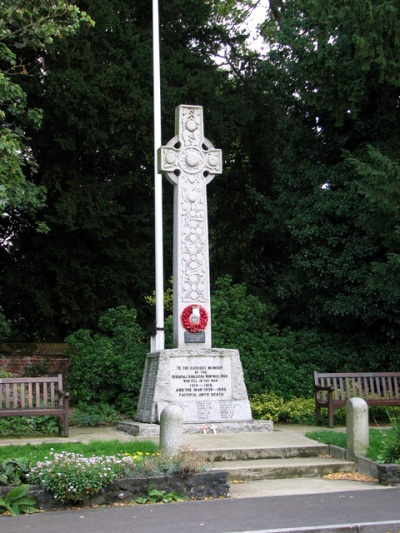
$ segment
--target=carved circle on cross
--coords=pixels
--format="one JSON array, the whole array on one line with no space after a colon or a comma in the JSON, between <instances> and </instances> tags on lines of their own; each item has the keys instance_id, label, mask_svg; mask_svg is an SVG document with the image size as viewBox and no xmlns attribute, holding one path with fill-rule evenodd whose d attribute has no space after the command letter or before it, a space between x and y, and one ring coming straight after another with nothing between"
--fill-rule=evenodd
<instances>
[{"instance_id":1,"label":"carved circle on cross","mask_svg":"<svg viewBox=\"0 0 400 533\"><path fill-rule=\"evenodd\" d=\"M192 132L196 130L198 127L198 125L195 120L191 119L189 119L186 123L186 129L187 129Z\"/></svg>"},{"instance_id":2,"label":"carved circle on cross","mask_svg":"<svg viewBox=\"0 0 400 533\"><path fill-rule=\"evenodd\" d=\"M202 174L205 186L214 178L215 174L221 172L221 165L220 158L217 154L211 142L204 138L202 142L201 148L191 145L182 149L179 136L174 136L161 150L161 156L160 163L161 171L166 173L166 176L171 183L178 184L180 174L182 171L187 174L190 182L194 184L196 174ZM193 122L195 127L195 132L198 127L194 120Z\"/></svg>"},{"instance_id":3,"label":"carved circle on cross","mask_svg":"<svg viewBox=\"0 0 400 533\"><path fill-rule=\"evenodd\" d=\"M179 157L180 167L184 172L190 174L194 174L198 173L202 171L205 165L205 158L202 152L198 149L194 147L190 147L183 149Z\"/></svg>"}]
</instances>

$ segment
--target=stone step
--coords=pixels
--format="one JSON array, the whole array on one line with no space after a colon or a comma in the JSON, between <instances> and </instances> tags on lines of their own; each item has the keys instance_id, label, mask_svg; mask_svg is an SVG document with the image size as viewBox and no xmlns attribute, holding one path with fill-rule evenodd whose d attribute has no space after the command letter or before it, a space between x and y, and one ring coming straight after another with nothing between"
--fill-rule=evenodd
<instances>
[{"instance_id":1,"label":"stone step","mask_svg":"<svg viewBox=\"0 0 400 533\"><path fill-rule=\"evenodd\" d=\"M356 466L354 462L326 457L300 457L296 458L276 459L264 459L240 461L215 461L210 469L228 471L230 482L269 479L283 479L294 478L321 477L328 474L340 472L356 472Z\"/></svg>"},{"instance_id":2,"label":"stone step","mask_svg":"<svg viewBox=\"0 0 400 533\"><path fill-rule=\"evenodd\" d=\"M282 447L282 446L265 447L261 448L256 447L252 448L231 448L209 449L197 450L209 461L219 462L230 461L242 461L268 459L301 458L305 458L323 456L329 456L330 450L328 445L318 443L307 445Z\"/></svg>"}]
</instances>

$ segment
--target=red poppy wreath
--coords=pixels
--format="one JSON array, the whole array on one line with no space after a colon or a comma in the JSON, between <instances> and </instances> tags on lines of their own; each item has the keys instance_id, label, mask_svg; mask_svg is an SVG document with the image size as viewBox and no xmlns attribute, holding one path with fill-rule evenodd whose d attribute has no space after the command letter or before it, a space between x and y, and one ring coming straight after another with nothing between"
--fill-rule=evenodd
<instances>
[{"instance_id":1,"label":"red poppy wreath","mask_svg":"<svg viewBox=\"0 0 400 533\"><path fill-rule=\"evenodd\" d=\"M189 332L194 333L202 331L206 328L208 321L208 315L206 310L202 306L196 305L188 305L182 312L181 317L181 321L183 328ZM192 322L191 317L193 313L193 309L194 307L199 309L199 315L200 313L199 319L197 323Z\"/></svg>"}]
</instances>

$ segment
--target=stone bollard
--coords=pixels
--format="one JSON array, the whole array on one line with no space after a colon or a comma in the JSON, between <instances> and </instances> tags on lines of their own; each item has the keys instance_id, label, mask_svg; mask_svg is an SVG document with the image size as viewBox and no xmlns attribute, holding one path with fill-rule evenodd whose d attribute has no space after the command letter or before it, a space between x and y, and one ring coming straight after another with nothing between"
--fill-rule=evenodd
<instances>
[{"instance_id":1,"label":"stone bollard","mask_svg":"<svg viewBox=\"0 0 400 533\"><path fill-rule=\"evenodd\" d=\"M350 398L346 405L346 416L347 438L347 452L346 456L348 460L354 461L357 455L360 456L364 456L369 446L369 427L368 404L361 398Z\"/></svg>"},{"instance_id":2,"label":"stone bollard","mask_svg":"<svg viewBox=\"0 0 400 533\"><path fill-rule=\"evenodd\" d=\"M179 406L173 405L169 405L162 410L160 418L160 446L161 452L170 456L176 455L182 444L183 424L183 417L182 410Z\"/></svg>"}]
</instances>

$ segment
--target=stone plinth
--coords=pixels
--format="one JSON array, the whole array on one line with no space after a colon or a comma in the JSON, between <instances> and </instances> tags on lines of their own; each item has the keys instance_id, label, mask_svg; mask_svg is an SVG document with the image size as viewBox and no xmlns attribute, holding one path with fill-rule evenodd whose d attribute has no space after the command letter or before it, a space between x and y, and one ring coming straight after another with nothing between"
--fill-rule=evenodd
<instances>
[{"instance_id":1,"label":"stone plinth","mask_svg":"<svg viewBox=\"0 0 400 533\"><path fill-rule=\"evenodd\" d=\"M250 406L244 381L242 367L238 350L221 349L188 350L184 349L172 349L151 353L147 355L136 420L140 422L151 423L159 423L161 411L168 405L178 405L183 411L183 423L205 424L216 423L248 422L252 420Z\"/></svg>"},{"instance_id":2,"label":"stone plinth","mask_svg":"<svg viewBox=\"0 0 400 533\"><path fill-rule=\"evenodd\" d=\"M183 424L183 434L199 434L203 433L208 434L232 433L267 432L274 432L273 422L270 420L252 420L247 422L208 423L200 424ZM156 424L144 423L132 421L120 421L116 429L132 436L151 437L156 437L160 435L160 425Z\"/></svg>"}]
</instances>

